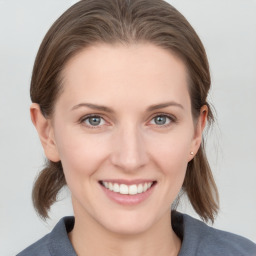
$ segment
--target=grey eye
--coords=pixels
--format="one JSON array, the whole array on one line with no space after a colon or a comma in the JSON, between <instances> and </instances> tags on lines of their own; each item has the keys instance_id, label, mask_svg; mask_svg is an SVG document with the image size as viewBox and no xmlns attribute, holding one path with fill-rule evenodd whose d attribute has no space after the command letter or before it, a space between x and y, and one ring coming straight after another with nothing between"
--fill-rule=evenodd
<instances>
[{"instance_id":1,"label":"grey eye","mask_svg":"<svg viewBox=\"0 0 256 256\"><path fill-rule=\"evenodd\" d=\"M101 117L97 116L91 116L93 117L89 117L85 119L85 123L90 126L98 126L104 124L104 121Z\"/></svg>"},{"instance_id":2,"label":"grey eye","mask_svg":"<svg viewBox=\"0 0 256 256\"><path fill-rule=\"evenodd\" d=\"M152 124L160 126L170 124L172 121L171 117L169 117L166 115L157 115L159 116L155 116L151 121L150 124Z\"/></svg>"},{"instance_id":3,"label":"grey eye","mask_svg":"<svg viewBox=\"0 0 256 256\"><path fill-rule=\"evenodd\" d=\"M167 118L166 116L156 116L154 119L155 124L159 125L163 125L166 124Z\"/></svg>"}]
</instances>

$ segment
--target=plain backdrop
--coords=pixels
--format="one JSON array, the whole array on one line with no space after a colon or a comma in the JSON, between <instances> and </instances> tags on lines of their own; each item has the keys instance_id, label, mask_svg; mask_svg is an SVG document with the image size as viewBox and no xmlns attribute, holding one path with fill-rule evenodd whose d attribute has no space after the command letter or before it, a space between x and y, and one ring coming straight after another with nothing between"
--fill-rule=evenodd
<instances>
[{"instance_id":1,"label":"plain backdrop","mask_svg":"<svg viewBox=\"0 0 256 256\"><path fill-rule=\"evenodd\" d=\"M221 208L215 223L215 227L242 235L256 242L256 121L256 0L192 0L169 0L175 7L182 12L198 33L204 43L210 62L212 78L212 89L210 95L210 100L215 107L217 114L217 122L212 130L208 133L207 150L217 184L219 188ZM29 95L29 86L34 59L40 43L51 24L70 6L77 1L59 0L0 0L0 165L0 255L7 256L14 255L50 231L59 219L63 216L72 214L69 192L65 190L60 196L60 201L52 208L50 221L44 222L36 215L31 202L31 191L34 180L43 164L44 157L39 140L30 120L29 111L30 100ZM196 216L185 200L181 205L180 210Z\"/></svg>"}]
</instances>

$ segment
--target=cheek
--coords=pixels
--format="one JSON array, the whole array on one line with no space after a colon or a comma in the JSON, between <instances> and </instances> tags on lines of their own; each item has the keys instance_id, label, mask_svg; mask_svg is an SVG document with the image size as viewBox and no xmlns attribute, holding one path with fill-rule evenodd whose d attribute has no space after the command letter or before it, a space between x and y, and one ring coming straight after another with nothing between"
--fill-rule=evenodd
<instances>
[{"instance_id":1,"label":"cheek","mask_svg":"<svg viewBox=\"0 0 256 256\"><path fill-rule=\"evenodd\" d=\"M57 146L65 175L68 184L74 180L78 180L85 179L93 175L98 169L100 165L106 156L106 151L102 144L103 139L96 136L87 136L83 133L74 131L66 130L62 130L61 134L56 137Z\"/></svg>"},{"instance_id":2,"label":"cheek","mask_svg":"<svg viewBox=\"0 0 256 256\"><path fill-rule=\"evenodd\" d=\"M160 148L158 152L159 159L158 162L158 166L162 173L164 178L164 183L167 184L166 189L166 193L168 194L172 197L172 201L177 195L177 194L180 190L184 180L187 168L187 164L188 164L186 155L188 150L186 146L181 143L177 144L179 145L174 145L174 144L164 147Z\"/></svg>"},{"instance_id":3,"label":"cheek","mask_svg":"<svg viewBox=\"0 0 256 256\"><path fill-rule=\"evenodd\" d=\"M159 184L161 188L161 196L162 200L159 200L159 208L164 205L164 210L169 210L169 207L174 201L181 189L183 184L187 168L188 160L188 156L190 151L191 141L191 136L184 133L181 134L177 132L178 133L173 133L167 134L163 136L156 136L152 142L151 140L151 149L150 154L156 169L159 173Z\"/></svg>"},{"instance_id":4,"label":"cheek","mask_svg":"<svg viewBox=\"0 0 256 256\"><path fill-rule=\"evenodd\" d=\"M167 134L165 138L158 138L158 144L155 140L155 147L152 147L152 156L154 159L154 161L157 165L157 169L161 171L162 175L161 183L164 184L163 189L164 196L162 197L167 199L166 205L172 204L174 200L177 196L181 188L185 178L187 167L188 161L188 157L190 153L192 137L193 135L187 129L186 132L180 132Z\"/></svg>"},{"instance_id":5,"label":"cheek","mask_svg":"<svg viewBox=\"0 0 256 256\"><path fill-rule=\"evenodd\" d=\"M160 165L162 170L167 174L171 172L173 173L183 171L187 170L186 169L191 149L192 137L189 133L180 133L176 133L168 134L161 138L155 138L153 142L150 143L155 146L151 146L152 150L152 155L157 163Z\"/></svg>"}]
</instances>

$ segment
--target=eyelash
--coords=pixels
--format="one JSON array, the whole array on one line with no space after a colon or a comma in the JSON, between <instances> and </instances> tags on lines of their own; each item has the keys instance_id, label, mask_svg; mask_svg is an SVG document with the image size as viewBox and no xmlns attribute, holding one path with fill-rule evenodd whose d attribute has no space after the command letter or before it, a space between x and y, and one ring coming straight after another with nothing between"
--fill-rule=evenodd
<instances>
[{"instance_id":1,"label":"eyelash","mask_svg":"<svg viewBox=\"0 0 256 256\"><path fill-rule=\"evenodd\" d=\"M165 117L169 119L169 123L167 124L160 125L154 124L153 125L158 127L159 128L163 128L168 127L174 123L178 122L177 121L177 118L172 115L171 115L164 113L156 113L150 120L150 122L156 118L157 117ZM95 114L89 114L91 115L87 115L80 119L79 123L85 125L87 128L92 129L101 129L103 125L96 125L96 126L85 124L85 121L89 119L90 118L99 118L103 120L107 123L107 122L102 116Z\"/></svg>"},{"instance_id":2,"label":"eyelash","mask_svg":"<svg viewBox=\"0 0 256 256\"><path fill-rule=\"evenodd\" d=\"M154 124L154 126L157 126L159 128L164 128L168 127L177 122L177 118L172 115L163 113L158 113L154 115L150 120L150 122L156 118L157 117L164 117L169 119L169 123L167 124L160 125Z\"/></svg>"},{"instance_id":3,"label":"eyelash","mask_svg":"<svg viewBox=\"0 0 256 256\"><path fill-rule=\"evenodd\" d=\"M98 129L102 128L102 125L95 126L91 125L85 124L85 121L89 119L90 118L99 118L105 121L106 123L106 121L102 116L95 114L89 114L91 115L87 115L82 118L81 119L79 122L81 124L85 125L87 128L92 129Z\"/></svg>"}]
</instances>

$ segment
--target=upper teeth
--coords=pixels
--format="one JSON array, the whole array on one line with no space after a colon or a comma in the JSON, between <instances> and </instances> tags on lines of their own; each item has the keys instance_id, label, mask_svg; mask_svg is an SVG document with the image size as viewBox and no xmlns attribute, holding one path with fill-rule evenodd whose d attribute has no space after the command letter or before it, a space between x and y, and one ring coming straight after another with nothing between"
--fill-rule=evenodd
<instances>
[{"instance_id":1,"label":"upper teeth","mask_svg":"<svg viewBox=\"0 0 256 256\"><path fill-rule=\"evenodd\" d=\"M120 184L108 182L103 181L102 184L108 189L114 192L116 192L122 194L137 195L135 194L141 193L146 191L152 186L153 182L147 182L139 184L128 185L124 184Z\"/></svg>"}]
</instances>

